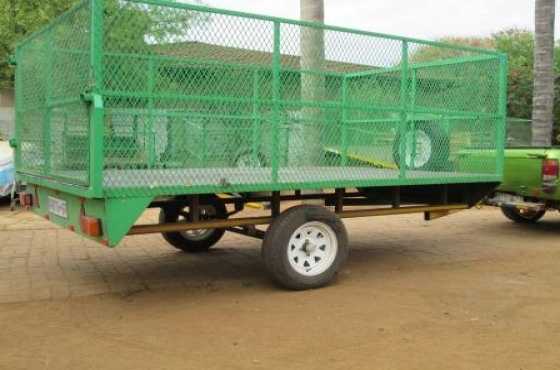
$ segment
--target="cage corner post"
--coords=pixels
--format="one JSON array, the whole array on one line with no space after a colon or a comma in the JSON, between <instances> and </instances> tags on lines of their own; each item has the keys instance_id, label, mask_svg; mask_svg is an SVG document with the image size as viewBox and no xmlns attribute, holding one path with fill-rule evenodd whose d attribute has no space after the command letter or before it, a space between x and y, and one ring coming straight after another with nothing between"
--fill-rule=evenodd
<instances>
[{"instance_id":1,"label":"cage corner post","mask_svg":"<svg viewBox=\"0 0 560 370\"><path fill-rule=\"evenodd\" d=\"M499 176L502 176L504 168L505 143L506 139L507 109L507 100L508 78L508 61L506 55L501 55L499 60L500 66L499 91L498 108L498 114L499 118L496 124L496 147L498 151L496 158L496 171Z\"/></svg>"},{"instance_id":2,"label":"cage corner post","mask_svg":"<svg viewBox=\"0 0 560 370\"><path fill-rule=\"evenodd\" d=\"M92 99L90 109L90 133L89 137L90 147L89 170L89 182L91 194L95 197L102 197L103 193L103 171L104 117L103 86L103 66L104 12L104 0L91 0L91 43L90 47L91 51L92 91Z\"/></svg>"},{"instance_id":3,"label":"cage corner post","mask_svg":"<svg viewBox=\"0 0 560 370\"><path fill-rule=\"evenodd\" d=\"M21 67L18 68L18 62L20 55L19 47L16 47L14 52L15 64L15 78L14 83L15 105L15 109L14 116L15 120L14 129L14 135L12 143L12 147L14 147L14 158L15 168L17 169L21 168L21 148L20 139L21 135L20 133L21 111L21 103L22 99L21 92Z\"/></svg>"}]
</instances>

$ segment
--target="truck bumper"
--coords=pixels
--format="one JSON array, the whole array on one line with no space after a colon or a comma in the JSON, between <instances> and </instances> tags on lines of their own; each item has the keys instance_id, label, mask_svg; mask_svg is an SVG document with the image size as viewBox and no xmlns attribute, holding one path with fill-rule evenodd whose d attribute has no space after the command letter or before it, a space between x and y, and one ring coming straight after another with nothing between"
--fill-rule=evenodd
<instances>
[{"instance_id":1,"label":"truck bumper","mask_svg":"<svg viewBox=\"0 0 560 370\"><path fill-rule=\"evenodd\" d=\"M500 192L496 192L490 197L486 199L485 203L492 206L503 207L514 207L519 209L544 210L547 208L546 204L541 202L535 202L526 200L524 197L518 195L514 195L507 193Z\"/></svg>"}]
</instances>

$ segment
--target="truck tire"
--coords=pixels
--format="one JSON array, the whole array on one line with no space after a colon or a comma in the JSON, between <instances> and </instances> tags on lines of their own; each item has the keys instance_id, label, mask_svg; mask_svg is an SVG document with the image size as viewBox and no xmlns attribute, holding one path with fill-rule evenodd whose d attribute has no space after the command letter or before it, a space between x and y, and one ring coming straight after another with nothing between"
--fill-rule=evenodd
<instances>
[{"instance_id":1,"label":"truck tire","mask_svg":"<svg viewBox=\"0 0 560 370\"><path fill-rule=\"evenodd\" d=\"M335 276L349 254L347 233L344 225L338 216L322 206L310 205L300 205L289 209L276 218L267 231L263 243L262 254L265 265L273 280L282 287L294 290L301 290L317 288L327 285Z\"/></svg>"},{"instance_id":2,"label":"truck tire","mask_svg":"<svg viewBox=\"0 0 560 370\"><path fill-rule=\"evenodd\" d=\"M517 223L521 223L530 224L535 223L541 219L545 214L547 210L534 210L524 213L523 213L516 207L503 205L501 208L502 213L509 219Z\"/></svg>"},{"instance_id":3,"label":"truck tire","mask_svg":"<svg viewBox=\"0 0 560 370\"><path fill-rule=\"evenodd\" d=\"M162 233L163 238L170 244L176 248L189 253L198 253L207 251L221 239L225 232L225 229L203 229L199 230L194 230L179 232L168 232ZM227 219L227 210L224 203L219 200L216 196L210 196L206 197L201 197L200 202L201 215L200 216L201 220L218 219ZM192 220L192 215L182 206L169 206L161 209L159 217L160 223L173 223Z\"/></svg>"},{"instance_id":4,"label":"truck tire","mask_svg":"<svg viewBox=\"0 0 560 370\"><path fill-rule=\"evenodd\" d=\"M393 160L398 167L400 163L400 147L402 140L405 140L405 168L412 170L440 170L449 165L449 140L448 136L438 123L433 121L416 122L414 130L409 130L403 139L398 132L393 145ZM419 151L412 162L412 140L414 133L416 136L416 146Z\"/></svg>"}]
</instances>

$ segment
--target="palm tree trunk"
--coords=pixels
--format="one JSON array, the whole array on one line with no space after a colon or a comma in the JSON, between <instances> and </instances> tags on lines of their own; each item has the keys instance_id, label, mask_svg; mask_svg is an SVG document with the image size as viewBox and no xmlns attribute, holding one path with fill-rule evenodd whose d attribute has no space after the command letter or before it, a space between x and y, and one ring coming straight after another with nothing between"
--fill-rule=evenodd
<instances>
[{"instance_id":1,"label":"palm tree trunk","mask_svg":"<svg viewBox=\"0 0 560 370\"><path fill-rule=\"evenodd\" d=\"M322 71L325 57L324 44L324 30L319 28L301 27L300 36L300 48L301 52L300 67L302 71L300 83L302 101L320 102L323 98L325 93L325 79L323 75L306 73L304 71ZM321 108L313 107L302 107L303 128L298 146L304 148L303 153L298 150L298 165L319 165L322 149L321 133L322 115ZM324 0L300 0L300 16L301 20L324 24ZM306 200L303 204L323 204L318 200ZM320 189L302 191L304 194L322 192Z\"/></svg>"},{"instance_id":2,"label":"palm tree trunk","mask_svg":"<svg viewBox=\"0 0 560 370\"><path fill-rule=\"evenodd\" d=\"M324 30L319 28L305 27L301 27L300 38L300 46L301 52L300 67L302 71L322 71L325 57L324 46ZM320 108L314 107L303 107L302 114L304 121L303 139L305 142L305 150L301 159L306 165L316 165L320 158L321 151L320 130L322 118L322 113ZM302 101L309 101L318 102L323 99L325 91L325 79L323 75L302 72L301 75L301 97ZM300 0L300 5L301 19L318 23L324 23L324 5L323 0Z\"/></svg>"},{"instance_id":3,"label":"palm tree trunk","mask_svg":"<svg viewBox=\"0 0 560 370\"><path fill-rule=\"evenodd\" d=\"M554 90L554 70L553 66L554 48L554 29L555 7L555 0L536 0L535 9L535 37L534 60L534 83L532 123L533 146L550 146L552 138L553 120Z\"/></svg>"}]
</instances>

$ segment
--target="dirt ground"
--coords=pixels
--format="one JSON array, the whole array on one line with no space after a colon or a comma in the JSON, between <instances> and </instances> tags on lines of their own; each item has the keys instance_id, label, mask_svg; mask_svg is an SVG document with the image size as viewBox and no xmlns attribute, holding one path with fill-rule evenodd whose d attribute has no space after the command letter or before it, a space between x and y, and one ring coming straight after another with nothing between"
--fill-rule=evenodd
<instances>
[{"instance_id":1,"label":"dirt ground","mask_svg":"<svg viewBox=\"0 0 560 370\"><path fill-rule=\"evenodd\" d=\"M349 261L333 285L320 290L293 292L277 289L267 278L259 259L259 241L229 235L216 251L204 257L187 256L173 251L166 254L187 261L196 273L196 284L158 286L117 293L0 304L0 369L420 369L560 369L560 215L550 214L538 225L528 226L514 225L493 209L472 210L428 223L416 215L351 220L347 222L352 249ZM162 251L167 250L162 239L155 236L151 239L128 238L121 253L133 253L134 245L146 240ZM23 241L28 230L17 231ZM157 269L166 270L166 263L160 263ZM174 275L163 275L163 279L175 279Z\"/></svg>"}]
</instances>

